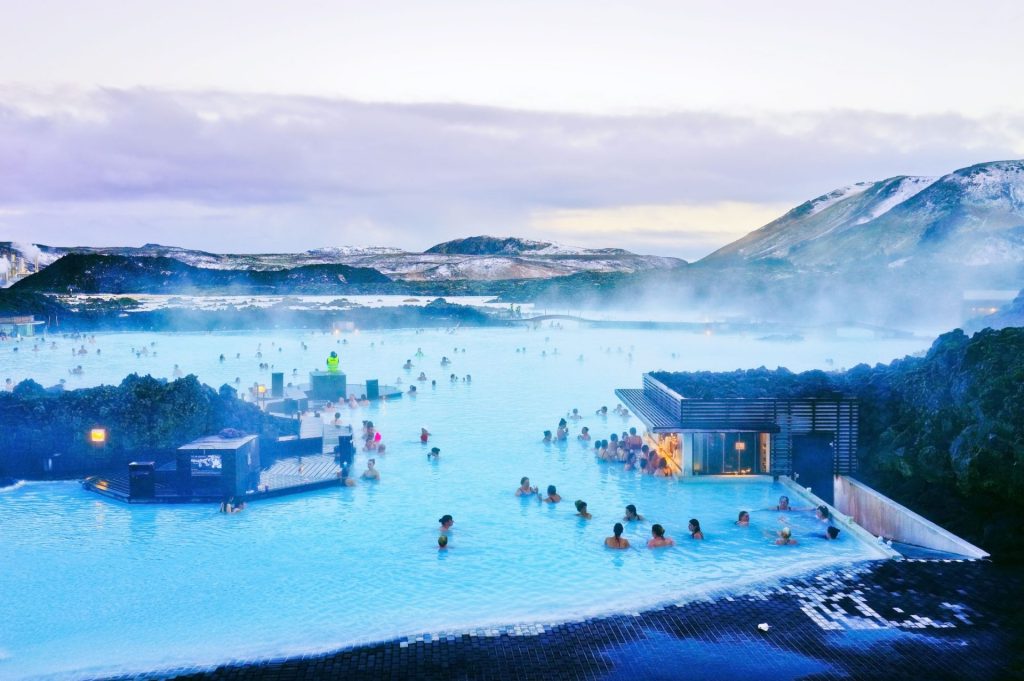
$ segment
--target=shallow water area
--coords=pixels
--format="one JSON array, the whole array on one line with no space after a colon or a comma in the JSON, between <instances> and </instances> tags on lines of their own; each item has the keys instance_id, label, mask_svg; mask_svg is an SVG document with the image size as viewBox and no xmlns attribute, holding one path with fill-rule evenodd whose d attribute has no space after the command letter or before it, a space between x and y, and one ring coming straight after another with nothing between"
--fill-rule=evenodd
<instances>
[{"instance_id":1,"label":"shallow water area","mask_svg":"<svg viewBox=\"0 0 1024 681\"><path fill-rule=\"evenodd\" d=\"M615 405L614 387L638 387L643 370L690 370L785 365L794 370L884 361L926 348L927 341L762 343L740 336L713 337L660 331L617 331L546 327L539 330L511 329L392 331L337 336L295 331L224 334L98 334L94 342L47 337L47 348L32 353L32 340L0 345L0 377L32 378L47 386L64 377L72 387L118 382L133 371L171 378L174 364L208 384L270 382L259 362L271 363L290 381L301 382L335 348L351 381L373 378L417 384L419 396L340 413L347 423L372 419L389 447L377 460L381 482L255 503L243 513L224 517L211 506L128 506L85 492L75 482L29 483L0 493L0 678L113 673L312 651L409 634L521 622L552 622L609 612L624 612L833 563L877 558L875 550L848 535L826 543L812 514L767 512L785 489L765 478L675 481L646 477L594 460L590 444L574 439L584 424L599 438L641 424L632 418L594 416L597 407ZM628 503L635 503L647 520L628 524L625 535L636 548L616 552L601 545ZM555 483L566 501L553 506L512 494L524 474L542 488ZM539 435L575 406L585 418L570 424L570 442L544 446ZM652 521L663 524L680 546L654 551L644 549ZM455 517L450 551L437 551L437 519L447 512ZM777 531L781 515L800 543L791 547L776 547L765 534ZM428 462L418 436L424 426L442 452L439 462ZM690 517L700 518L707 541L690 541L685 528ZM753 510L753 527L739 529L732 523L741 509ZM588 500L593 521L577 519L572 500ZM72 377L66 370L80 363L85 373ZM438 384L414 381L421 370ZM355 470L363 470L367 455L359 453ZM151 354L139 358L132 350L146 346ZM70 356L83 343L89 354Z\"/></svg>"}]
</instances>

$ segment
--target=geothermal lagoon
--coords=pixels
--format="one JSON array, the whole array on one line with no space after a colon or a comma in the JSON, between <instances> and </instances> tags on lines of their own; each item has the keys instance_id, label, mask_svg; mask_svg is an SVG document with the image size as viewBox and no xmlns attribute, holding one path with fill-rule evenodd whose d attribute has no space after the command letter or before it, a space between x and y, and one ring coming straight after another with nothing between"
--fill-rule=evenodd
<instances>
[{"instance_id":1,"label":"geothermal lagoon","mask_svg":"<svg viewBox=\"0 0 1024 681\"><path fill-rule=\"evenodd\" d=\"M832 566L882 558L878 548L850 534L826 543L810 512L787 518L799 545L780 548L765 535L778 529L778 512L767 511L787 489L767 477L661 480L595 460L592 443L575 439L583 425L598 439L643 424L614 414L616 387L639 387L643 371L706 370L785 366L794 371L888 361L926 349L930 340L813 339L767 343L752 336L578 328L566 322L565 327L403 330L333 334L308 330L199 334L95 334L95 341L50 336L0 344L0 377L52 385L63 379L69 389L119 382L133 372L172 379L177 369L211 386L269 384L271 371L284 371L286 382L304 383L334 349L350 381L415 384L419 394L356 409L338 408L345 424L372 420L387 446L387 455L376 456L381 481L253 503L242 514L222 515L214 505L127 505L83 491L76 481L24 483L0 492L0 623L0 678L93 676L297 654L416 634L456 632L475 627L563 622L603 613L627 613ZM625 535L635 548L612 552L601 544L631 502L646 520L627 524ZM513 496L522 475L543 488L554 483L564 500L555 506ZM543 444L540 438L574 407L585 417L571 424L568 443ZM679 545L654 552L644 548L653 521L662 524ZM450 551L436 550L438 517L454 515ZM699 518L708 540L691 542L685 528L690 517ZM593 520L575 518L574 499L587 500ZM752 511L751 528L733 525L739 510ZM368 454L357 452L354 472L363 471ZM427 461L429 446L441 447L440 460ZM423 426L432 434L427 447L418 440ZM609 406L607 419L594 414L600 406ZM72 355L83 343L89 354Z\"/></svg>"}]
</instances>

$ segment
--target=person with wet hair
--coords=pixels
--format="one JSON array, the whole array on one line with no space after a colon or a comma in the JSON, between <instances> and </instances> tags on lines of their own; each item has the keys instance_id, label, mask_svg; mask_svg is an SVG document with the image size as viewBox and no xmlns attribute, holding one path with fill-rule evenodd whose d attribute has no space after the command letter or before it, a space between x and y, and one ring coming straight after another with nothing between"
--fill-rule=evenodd
<instances>
[{"instance_id":1,"label":"person with wet hair","mask_svg":"<svg viewBox=\"0 0 1024 681\"><path fill-rule=\"evenodd\" d=\"M576 500L574 503L575 507L577 510L576 516L584 519L588 520L592 518L592 514L589 513L587 509L587 503L582 500Z\"/></svg>"},{"instance_id":2,"label":"person with wet hair","mask_svg":"<svg viewBox=\"0 0 1024 681\"><path fill-rule=\"evenodd\" d=\"M823 505L818 505L815 510L816 517L819 521L831 524L831 514L827 506Z\"/></svg>"},{"instance_id":3,"label":"person with wet hair","mask_svg":"<svg viewBox=\"0 0 1024 681\"><path fill-rule=\"evenodd\" d=\"M538 487L534 486L531 488L529 478L524 476L521 480L519 488L516 489L515 494L518 497L535 495L539 493Z\"/></svg>"},{"instance_id":4,"label":"person with wet hair","mask_svg":"<svg viewBox=\"0 0 1024 681\"><path fill-rule=\"evenodd\" d=\"M695 518L690 518L688 525L688 530L691 534L691 538L695 540L704 540L704 535L701 529L699 521Z\"/></svg>"},{"instance_id":5,"label":"person with wet hair","mask_svg":"<svg viewBox=\"0 0 1024 681\"><path fill-rule=\"evenodd\" d=\"M735 522L736 525L742 527L748 527L750 523L750 516L748 511L742 510L738 513L738 518Z\"/></svg>"},{"instance_id":6,"label":"person with wet hair","mask_svg":"<svg viewBox=\"0 0 1024 681\"><path fill-rule=\"evenodd\" d=\"M440 528L440 532L445 533L451 530L454 523L453 517L449 514L444 514L439 520Z\"/></svg>"},{"instance_id":7,"label":"person with wet hair","mask_svg":"<svg viewBox=\"0 0 1024 681\"><path fill-rule=\"evenodd\" d=\"M557 429L555 437L556 441L566 441L568 434L568 429L566 420L564 418L560 419Z\"/></svg>"},{"instance_id":8,"label":"person with wet hair","mask_svg":"<svg viewBox=\"0 0 1024 681\"><path fill-rule=\"evenodd\" d=\"M840 533L840 529L832 525L830 525L826 530L824 535L825 539L830 540L836 540Z\"/></svg>"},{"instance_id":9,"label":"person with wet hair","mask_svg":"<svg viewBox=\"0 0 1024 681\"><path fill-rule=\"evenodd\" d=\"M613 536L607 537L604 541L605 546L614 549L627 549L631 547L628 540L622 537L622 534L624 530L622 523L616 522L613 527Z\"/></svg>"},{"instance_id":10,"label":"person with wet hair","mask_svg":"<svg viewBox=\"0 0 1024 681\"><path fill-rule=\"evenodd\" d=\"M547 488L547 497L543 499L544 502L551 503L557 503L562 500L561 496L557 492L555 485L549 485Z\"/></svg>"},{"instance_id":11,"label":"person with wet hair","mask_svg":"<svg viewBox=\"0 0 1024 681\"><path fill-rule=\"evenodd\" d=\"M623 520L628 522L637 521L641 521L645 518L638 513L635 504L628 504L625 508L625 514Z\"/></svg>"},{"instance_id":12,"label":"person with wet hair","mask_svg":"<svg viewBox=\"0 0 1024 681\"><path fill-rule=\"evenodd\" d=\"M380 480L380 473L375 467L376 460L370 457L367 461L367 469L362 473L361 478L369 480Z\"/></svg>"},{"instance_id":13,"label":"person with wet hair","mask_svg":"<svg viewBox=\"0 0 1024 681\"><path fill-rule=\"evenodd\" d=\"M619 440L618 435L612 432L606 445L607 454L606 455L607 460L614 460L618 458Z\"/></svg>"},{"instance_id":14,"label":"person with wet hair","mask_svg":"<svg viewBox=\"0 0 1024 681\"><path fill-rule=\"evenodd\" d=\"M649 549L675 546L675 543L673 539L665 536L665 530L662 525L656 523L652 527L652 537L648 540L647 545Z\"/></svg>"}]
</instances>

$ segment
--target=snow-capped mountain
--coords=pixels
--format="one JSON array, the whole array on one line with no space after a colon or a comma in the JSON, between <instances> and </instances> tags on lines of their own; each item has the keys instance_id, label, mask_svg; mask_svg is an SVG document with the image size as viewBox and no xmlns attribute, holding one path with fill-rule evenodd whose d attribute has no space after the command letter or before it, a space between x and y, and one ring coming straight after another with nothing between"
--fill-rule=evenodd
<instances>
[{"instance_id":1,"label":"snow-capped mountain","mask_svg":"<svg viewBox=\"0 0 1024 681\"><path fill-rule=\"evenodd\" d=\"M197 267L209 269L261 271L290 269L307 265L342 265L374 269L393 279L412 281L468 280L489 281L550 278L586 272L611 273L630 273L685 266L685 261L669 257L639 255L620 249L586 249L546 242L479 236L439 244L422 253L413 253L390 247L326 247L295 254L218 254L150 243L140 247L61 247L20 245L21 249L34 249L35 259L26 267L30 258L8 243L6 252L0 243L0 257L8 257L8 269L15 273L9 277L10 283L47 266L61 256L70 253L110 255L129 257L166 257ZM0 259L0 270L5 262Z\"/></svg>"},{"instance_id":2,"label":"snow-capped mountain","mask_svg":"<svg viewBox=\"0 0 1024 681\"><path fill-rule=\"evenodd\" d=\"M706 257L701 264L784 261L800 269L845 269L850 265L872 264L899 267L923 261L948 266L998 266L1024 263L1024 160L981 163L938 178L899 176L876 182L858 183L803 203L776 220Z\"/></svg>"}]
</instances>

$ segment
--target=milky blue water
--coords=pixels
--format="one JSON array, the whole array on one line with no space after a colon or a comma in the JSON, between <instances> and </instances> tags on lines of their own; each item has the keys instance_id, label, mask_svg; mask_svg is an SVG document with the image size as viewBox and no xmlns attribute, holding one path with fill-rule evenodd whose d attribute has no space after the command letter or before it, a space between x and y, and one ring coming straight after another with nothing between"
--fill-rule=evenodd
<instances>
[{"instance_id":1,"label":"milky blue water","mask_svg":"<svg viewBox=\"0 0 1024 681\"><path fill-rule=\"evenodd\" d=\"M611 612L628 612L718 589L805 571L827 564L877 558L875 550L845 533L837 543L814 537L822 529L809 513L786 515L799 545L779 548L764 534L778 529L779 513L766 511L784 490L767 478L677 481L645 477L593 459L589 444L543 445L540 436L575 406L586 418L572 426L573 439L582 424L603 437L641 423L630 418L594 416L600 405L615 406L614 387L639 387L642 371L657 369L727 369L785 364L794 370L889 360L927 347L925 341L765 343L742 337L709 337L680 333L541 329L537 330L479 330L363 333L338 337L292 331L213 335L127 334L98 336L88 355L71 357L72 341L56 338L58 348L31 352L32 341L0 345L0 378L34 378L47 386L64 377L71 388L121 380L130 370L171 377L175 362L207 383L270 381L260 360L301 378L335 348L350 379L414 380L421 370L438 384L418 383L420 396L342 413L346 422L372 418L388 446L387 456L377 456L382 481L250 504L244 513L224 517L212 506L128 506L82 491L76 482L30 483L0 493L0 678L104 674L315 651L409 634L522 622L552 622ZM628 525L625 535L637 548L614 552L601 544L630 502L648 519ZM566 501L554 506L512 495L523 474L542 486L555 483ZM655 551L644 548L652 521L663 524L680 545ZM447 512L456 518L448 553L436 550L437 519ZM442 451L439 462L428 462L418 435L424 425ZM702 543L687 538L688 518L699 517L708 539ZM753 526L742 530L732 524L740 509L753 510ZM577 519L571 501L588 500L593 521ZM130 351L155 341L157 355L139 359ZM471 383L448 381L450 373L473 375ZM80 363L85 373L72 377L66 370ZM400 368L408 357L417 366L409 373ZM454 361L448 369L438 365L443 354Z\"/></svg>"}]
</instances>

